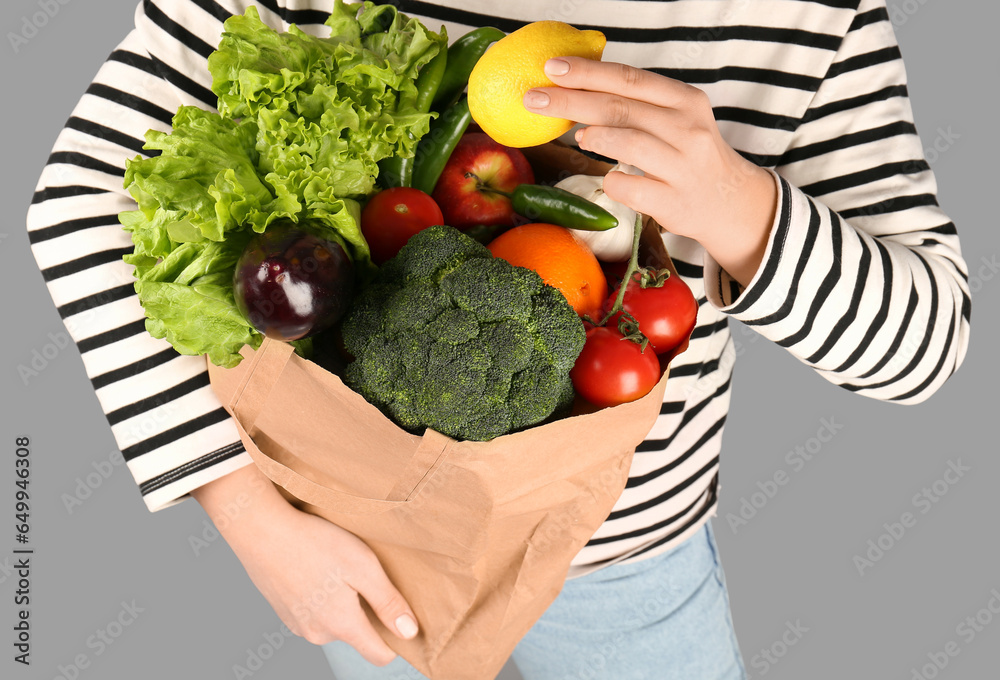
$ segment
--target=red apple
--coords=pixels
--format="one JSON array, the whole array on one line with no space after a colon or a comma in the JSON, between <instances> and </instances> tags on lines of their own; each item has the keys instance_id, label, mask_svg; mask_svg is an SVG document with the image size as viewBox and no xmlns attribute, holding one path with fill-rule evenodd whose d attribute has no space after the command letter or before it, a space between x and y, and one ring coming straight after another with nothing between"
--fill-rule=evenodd
<instances>
[{"instance_id":1,"label":"red apple","mask_svg":"<svg viewBox=\"0 0 1000 680\"><path fill-rule=\"evenodd\" d=\"M442 210L445 223L460 230L478 225L493 226L514 226L516 217L509 198L495 191L508 193L521 184L533 184L535 180L533 170L521 150L501 145L484 133L471 133L463 136L455 148L444 168L433 192L433 197Z\"/></svg>"}]
</instances>

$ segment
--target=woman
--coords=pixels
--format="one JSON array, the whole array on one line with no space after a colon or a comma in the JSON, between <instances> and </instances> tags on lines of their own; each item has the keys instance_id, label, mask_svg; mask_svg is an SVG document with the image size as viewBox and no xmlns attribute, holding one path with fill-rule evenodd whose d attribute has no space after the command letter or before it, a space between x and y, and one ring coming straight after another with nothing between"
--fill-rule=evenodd
<instances>
[{"instance_id":1,"label":"woman","mask_svg":"<svg viewBox=\"0 0 1000 680\"><path fill-rule=\"evenodd\" d=\"M399 7L434 28L444 22L453 40L474 26L490 24L509 32L529 21L553 19L604 31L609 40L602 65L568 58L548 63L547 70L558 87L540 89L524 98L529 110L583 122L577 141L583 149L641 167L644 178L608 177L608 194L657 219L679 272L702 303L691 346L674 365L660 417L636 454L627 487L612 514L574 561L562 594L521 642L513 657L525 678L746 678L732 626L724 578L709 520L717 506L719 458L735 353L727 322L732 316L776 342L830 381L871 398L914 404L928 398L962 363L968 341L970 308L966 270L954 226L936 204L934 179L923 157L906 94L905 75L883 0L840 1L602 2L521 0L506 2L400 2ZM180 356L145 332L129 269L119 259L131 246L115 215L134 206L122 187L124 159L140 152L146 128L167 129L178 105L215 106L205 60L218 41L225 17L258 3L264 20L278 29L293 23L322 36L329 1L161 0L139 5L135 28L107 61L60 137L39 186L28 220L32 247L149 509L160 510L193 495L217 523L253 581L293 632L323 646L336 676L346 678L420 678L375 633L359 604L361 595L390 629L411 637L419 623L365 545L350 533L289 506L251 463L207 382L204 359Z\"/></svg>"}]
</instances>

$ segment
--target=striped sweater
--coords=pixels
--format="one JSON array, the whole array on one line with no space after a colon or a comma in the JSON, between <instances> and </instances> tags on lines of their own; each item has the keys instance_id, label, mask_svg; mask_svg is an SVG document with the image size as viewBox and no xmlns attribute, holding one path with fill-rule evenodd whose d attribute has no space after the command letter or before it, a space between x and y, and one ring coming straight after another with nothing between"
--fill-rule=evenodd
<instances>
[{"instance_id":1,"label":"striped sweater","mask_svg":"<svg viewBox=\"0 0 1000 680\"><path fill-rule=\"evenodd\" d=\"M969 333L970 295L956 228L938 206L935 180L922 151L907 94L905 70L883 0L677 0L666 2L615 0L442 0L438 2L399 0L398 7L436 30L443 24L453 40L477 25L494 25L509 32L530 21L553 19L603 31L608 39L604 60L628 63L692 84L708 92L723 137L749 160L776 172L780 193L764 261L745 290L693 240L664 234L665 245L701 305L690 348L675 361L658 420L635 454L627 486L609 517L572 562L570 579L618 561L647 559L680 543L717 511L719 463L736 353L728 322L732 316L783 347L828 381L861 395L908 405L927 399L957 368L965 357ZM172 115L181 104L215 108L206 59L218 43L225 17L243 12L249 0L143 0L136 11L136 27L110 55L67 122L42 173L27 218L32 249L55 304L79 350L100 402L149 510L159 510L185 499L191 490L251 462L230 419L210 390L204 358L178 355L166 342L149 337L123 256L132 246L116 215L135 206L122 187L125 159L140 153L147 128L169 131ZM332 0L256 0L264 20L279 29L293 23L320 36Z\"/></svg>"}]
</instances>

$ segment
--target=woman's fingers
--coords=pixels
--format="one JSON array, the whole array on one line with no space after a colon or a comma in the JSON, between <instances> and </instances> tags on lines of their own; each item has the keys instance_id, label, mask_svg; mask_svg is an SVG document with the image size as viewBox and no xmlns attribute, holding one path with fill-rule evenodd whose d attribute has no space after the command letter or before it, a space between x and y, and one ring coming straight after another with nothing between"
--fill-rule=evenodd
<instances>
[{"instance_id":1,"label":"woman's fingers","mask_svg":"<svg viewBox=\"0 0 1000 680\"><path fill-rule=\"evenodd\" d=\"M372 555L371 565L354 576L349 582L368 603L383 624L400 638L411 639L417 635L418 627L415 616L403 596L392 583L376 558Z\"/></svg>"},{"instance_id":2,"label":"woman's fingers","mask_svg":"<svg viewBox=\"0 0 1000 680\"><path fill-rule=\"evenodd\" d=\"M387 628L399 637L409 639L415 636L418 630L414 614L402 595L391 582L375 555L365 546L358 546L356 553L342 563L338 571L344 583L344 591L337 599L336 606L320 609L313 628L305 637L315 644L324 644L335 639L341 640L350 645L368 661L377 666L385 666L397 656L375 629L361 605L359 597L363 597L373 611Z\"/></svg>"},{"instance_id":3,"label":"woman's fingers","mask_svg":"<svg viewBox=\"0 0 1000 680\"><path fill-rule=\"evenodd\" d=\"M638 129L657 136L669 133L670 129L683 123L684 119L678 111L613 94L555 87L551 88L536 88L528 91L523 99L525 108L532 112L548 116L564 118L588 125Z\"/></svg>"},{"instance_id":4,"label":"woman's fingers","mask_svg":"<svg viewBox=\"0 0 1000 680\"><path fill-rule=\"evenodd\" d=\"M678 109L683 108L702 91L685 83L649 71L618 63L597 61L579 57L562 57L548 60L545 66L546 75L562 88L608 93L629 99L637 99L659 107Z\"/></svg>"},{"instance_id":5,"label":"woman's fingers","mask_svg":"<svg viewBox=\"0 0 1000 680\"><path fill-rule=\"evenodd\" d=\"M666 182L671 168L675 168L681 162L681 153L676 147L657 137L640 130L592 125L577 132L576 140L580 148L597 153L641 169L649 177Z\"/></svg>"},{"instance_id":6,"label":"woman's fingers","mask_svg":"<svg viewBox=\"0 0 1000 680\"><path fill-rule=\"evenodd\" d=\"M378 634L361 605L358 592L345 583L333 589L328 581L320 590L308 597L301 607L296 607L294 621L285 623L295 633L314 645L324 645L335 640L340 640L350 645L372 664L382 666L391 662L397 655Z\"/></svg>"},{"instance_id":7,"label":"woman's fingers","mask_svg":"<svg viewBox=\"0 0 1000 680\"><path fill-rule=\"evenodd\" d=\"M604 192L612 199L628 206L637 212L656 218L663 214L663 206L665 199L666 185L652 178L625 174L621 172L610 172L604 177L603 188Z\"/></svg>"},{"instance_id":8,"label":"woman's fingers","mask_svg":"<svg viewBox=\"0 0 1000 680\"><path fill-rule=\"evenodd\" d=\"M385 642L374 628L361 606L359 601L355 600L354 606L350 608L350 614L345 616L345 620L338 626L338 639L350 645L370 663L380 667L387 665L395 659L397 655Z\"/></svg>"},{"instance_id":9,"label":"woman's fingers","mask_svg":"<svg viewBox=\"0 0 1000 680\"><path fill-rule=\"evenodd\" d=\"M679 81L637 68L612 62L602 62L576 57L550 59L546 64L546 71L557 87L534 88L526 93L523 102L526 109L543 115L564 118L588 125L639 130L663 140L680 139L697 130L703 120L715 121L710 102L704 91ZM560 65L569 69L562 76L551 67Z\"/></svg>"}]
</instances>

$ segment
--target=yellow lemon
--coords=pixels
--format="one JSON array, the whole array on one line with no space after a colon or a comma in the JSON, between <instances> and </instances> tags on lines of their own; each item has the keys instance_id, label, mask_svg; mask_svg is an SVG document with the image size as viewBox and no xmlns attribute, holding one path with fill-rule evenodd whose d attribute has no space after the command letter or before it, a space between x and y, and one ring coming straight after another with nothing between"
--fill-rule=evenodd
<instances>
[{"instance_id":1,"label":"yellow lemon","mask_svg":"<svg viewBox=\"0 0 1000 680\"><path fill-rule=\"evenodd\" d=\"M468 86L468 103L472 117L484 132L500 144L519 148L546 143L567 132L575 123L565 119L550 117L527 111L523 105L523 97L528 90L537 87L550 87L555 85L544 73L544 64L550 57L577 56L600 61L606 42L605 36L597 30L581 31L565 23L556 21L541 21L529 24L499 40L481 57L470 75Z\"/></svg>"}]
</instances>

